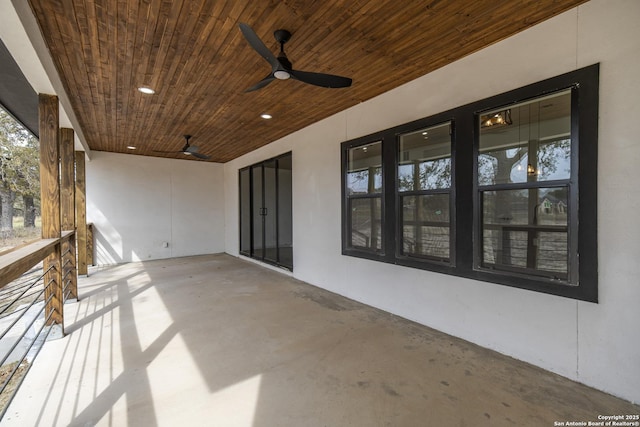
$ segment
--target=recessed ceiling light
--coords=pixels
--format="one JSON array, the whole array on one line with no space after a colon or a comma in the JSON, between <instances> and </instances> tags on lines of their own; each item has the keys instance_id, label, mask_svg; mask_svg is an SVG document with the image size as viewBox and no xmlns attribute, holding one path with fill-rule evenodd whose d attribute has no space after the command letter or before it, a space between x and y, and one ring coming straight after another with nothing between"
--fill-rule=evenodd
<instances>
[{"instance_id":1,"label":"recessed ceiling light","mask_svg":"<svg viewBox=\"0 0 640 427\"><path fill-rule=\"evenodd\" d=\"M145 94L153 94L156 92L153 89L145 86L141 87L138 87L138 91Z\"/></svg>"},{"instance_id":2,"label":"recessed ceiling light","mask_svg":"<svg viewBox=\"0 0 640 427\"><path fill-rule=\"evenodd\" d=\"M127 149L131 150L135 150L137 148L134 146L127 146Z\"/></svg>"},{"instance_id":3,"label":"recessed ceiling light","mask_svg":"<svg viewBox=\"0 0 640 427\"><path fill-rule=\"evenodd\" d=\"M263 115L262 113L260 117L264 119L270 119L273 117L269 114L264 113Z\"/></svg>"}]
</instances>

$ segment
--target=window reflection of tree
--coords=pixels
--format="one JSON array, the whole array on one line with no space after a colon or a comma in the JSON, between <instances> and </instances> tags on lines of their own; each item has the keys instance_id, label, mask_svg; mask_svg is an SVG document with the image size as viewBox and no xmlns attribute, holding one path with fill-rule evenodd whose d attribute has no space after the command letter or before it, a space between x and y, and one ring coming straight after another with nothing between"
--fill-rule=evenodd
<instances>
[{"instance_id":1,"label":"window reflection of tree","mask_svg":"<svg viewBox=\"0 0 640 427\"><path fill-rule=\"evenodd\" d=\"M560 272L566 275L568 263L566 203L566 189L570 175L571 142L566 129L564 135L546 137L540 134L541 122L549 121L548 127L558 131L559 124L569 124L570 110L561 112L565 117L542 117L540 111L541 102L531 102L523 106L513 108L517 130L481 129L481 139L485 136L495 139L485 139L485 149L478 155L478 182L481 186L483 209L483 263L507 267L519 266L528 269ZM559 210L563 210L563 214L542 216L541 204L548 194L559 190L564 192L565 197ZM553 180L558 187L544 187L542 183ZM569 98L569 93L557 97L555 103L563 104L562 97ZM492 147L489 141L500 141L501 146ZM518 140L511 143L504 141L510 137ZM524 187L523 191L512 191ZM489 195L485 190L492 190ZM553 209L549 207L549 215Z\"/></svg>"}]
</instances>

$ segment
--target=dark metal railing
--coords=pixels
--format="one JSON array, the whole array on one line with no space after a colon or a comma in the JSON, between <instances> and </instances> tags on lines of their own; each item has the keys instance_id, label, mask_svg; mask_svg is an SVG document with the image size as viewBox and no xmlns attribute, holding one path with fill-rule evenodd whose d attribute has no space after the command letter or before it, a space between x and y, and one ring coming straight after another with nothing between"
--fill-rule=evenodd
<instances>
[{"instance_id":1,"label":"dark metal railing","mask_svg":"<svg viewBox=\"0 0 640 427\"><path fill-rule=\"evenodd\" d=\"M75 243L75 231L63 232L62 237L55 239L42 239L15 250L3 253L0 257L0 420L1 420L52 330L57 327L63 333L64 314L62 307L64 303L70 296L77 297L77 281Z\"/></svg>"},{"instance_id":2,"label":"dark metal railing","mask_svg":"<svg viewBox=\"0 0 640 427\"><path fill-rule=\"evenodd\" d=\"M8 397L5 404L0 413L1 419L8 406L40 351L44 342L47 338L52 327L47 325L53 312L45 319L44 313L47 305L54 296L51 292L46 301L43 297L45 293L55 282L51 280L44 286L38 287L43 284L46 275L54 266L33 279L33 271L25 273L26 279L0 290L0 300L2 304L0 308L0 364L2 368L0 379L0 396L6 393ZM39 319L42 323L37 332L30 337L29 332ZM33 307L42 306L34 313ZM37 287L37 291L29 292Z\"/></svg>"}]
</instances>

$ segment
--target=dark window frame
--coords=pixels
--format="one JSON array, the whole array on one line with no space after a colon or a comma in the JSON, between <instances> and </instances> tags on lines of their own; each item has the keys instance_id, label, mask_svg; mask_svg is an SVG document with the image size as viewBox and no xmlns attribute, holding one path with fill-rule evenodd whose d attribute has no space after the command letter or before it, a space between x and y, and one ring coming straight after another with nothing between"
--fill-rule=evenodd
<instances>
[{"instance_id":1,"label":"dark window frame","mask_svg":"<svg viewBox=\"0 0 640 427\"><path fill-rule=\"evenodd\" d=\"M475 268L481 271L488 271L498 274L502 271L508 274L520 275L524 277L535 276L540 276L569 285L578 283L577 258L570 256L577 242L577 222L568 217L566 226L551 226L524 224L514 224L498 225L494 224L486 228L505 229L510 229L507 233L500 236L508 242L509 232L527 233L527 264L535 262L536 254L534 242L537 230L544 229L548 232L565 232L567 236L567 254L568 260L567 273L548 271L538 268L508 265L497 262L492 264L483 262L484 228L483 198L484 193L506 191L536 190L552 188L558 189L565 188L569 196L576 193L572 188L578 181L577 168L573 168L577 155L571 155L571 169L569 177L553 180L545 180L531 179L528 175L526 181L520 181L508 183L479 184L480 135L478 132L475 141L475 166L476 170L475 189L475 213L477 217L475 231ZM570 141L571 153L577 152L578 142L578 135L572 130L577 128L579 114L574 114L576 111L577 87L572 87L523 100L527 103L555 94L568 93L571 102L570 121L569 125L571 130ZM531 159L531 153L536 153L541 143L536 139L529 139L526 153L530 164L537 162ZM576 200L568 200L568 207L576 207ZM480 124L482 113L476 113L476 123ZM567 140L565 137L556 137L553 141ZM577 210L569 208L569 216ZM509 111L515 106L511 104L508 107ZM503 254L510 258L510 254Z\"/></svg>"},{"instance_id":2,"label":"dark window frame","mask_svg":"<svg viewBox=\"0 0 640 427\"><path fill-rule=\"evenodd\" d=\"M349 195L347 189L347 174L350 150L367 145L379 142L382 144L382 158L385 159L385 146L380 132L366 137L360 138L343 143L343 147L341 155L343 182L341 193L343 203L342 214L342 234L343 248L346 244L346 255L350 255L375 260L383 261L386 255L387 239L386 224L389 222L385 215L385 210L387 187L387 182L384 161L381 166L382 172L382 193L368 194L362 196L356 195ZM380 217L381 225L381 250L374 250L358 247L354 247L347 245L350 240L351 224L351 201L361 199L371 199L374 198L380 198L381 202L381 213Z\"/></svg>"},{"instance_id":3,"label":"dark window frame","mask_svg":"<svg viewBox=\"0 0 640 427\"><path fill-rule=\"evenodd\" d=\"M597 157L599 85L599 63L586 67L421 119L342 143L342 255L362 258L437 272L590 302L598 302L597 209ZM482 112L515 104L571 88L571 174L568 193L569 215L568 226L571 230L568 239L570 273L566 281L548 277L534 276L520 272L497 271L482 267L480 262L479 239L481 222L479 192L477 180L479 146L478 117ZM449 262L401 256L401 200L397 185L398 143L399 135L425 127L436 125L450 120L452 127L451 167L452 180L450 192L451 220L450 226L451 256ZM382 162L383 184L381 218L382 222L383 248L378 254L348 246L346 179L345 173L348 149L382 140Z\"/></svg>"},{"instance_id":4,"label":"dark window frame","mask_svg":"<svg viewBox=\"0 0 640 427\"><path fill-rule=\"evenodd\" d=\"M253 214L256 208L254 196L256 191L253 186L254 171L259 169L261 178L262 185L264 185L265 177L265 164L273 162L278 170L280 160L287 157L292 160L293 156L291 151L273 157L244 167L238 170L238 217L239 231L238 235L239 239L239 254L259 261L268 264L293 271L293 259L290 264L283 262L281 256L280 233L279 178L278 172L275 175L275 217L277 218L275 224L276 246L276 259L271 259L266 255L264 247L266 230L263 222L260 232L263 245L261 255L257 254L254 244L256 229L255 231ZM249 183L248 206L244 207L243 202L242 175L246 171ZM249 218L249 226L248 230L243 229L243 208L248 208L250 213ZM267 209L263 206L267 203L265 199L266 196L262 188L260 192L262 201L261 200L260 215L263 216L262 211ZM243 247L243 238L245 238L245 231L249 231L249 247L247 251Z\"/></svg>"},{"instance_id":5,"label":"dark window frame","mask_svg":"<svg viewBox=\"0 0 640 427\"><path fill-rule=\"evenodd\" d=\"M455 125L453 120L447 119L438 122L438 119L448 118L448 114L432 116L427 120L420 120L413 122L407 127L400 127L395 134L395 141L394 145L396 156L394 168L394 175L397 180L398 175L399 161L397 155L401 136L414 131L446 124L450 125L450 137L451 145L450 149L451 175L451 182L448 189L440 189L405 191L400 191L399 186L395 185L394 194L397 220L395 234L396 239L395 253L396 263L409 266L420 265L425 262L435 265L439 265L448 268L455 265L455 243L456 229L454 220L456 211L455 202L455 163L453 157L453 150L455 130ZM443 259L431 256L425 256L409 255L403 254L403 201L403 197L408 196L436 195L439 194L447 194L449 197L449 259Z\"/></svg>"},{"instance_id":6,"label":"dark window frame","mask_svg":"<svg viewBox=\"0 0 640 427\"><path fill-rule=\"evenodd\" d=\"M381 213L383 212L382 206L384 202L384 190L374 191L369 187L366 193L360 194L349 194L347 191L348 184L345 181L345 199L347 204L346 215L346 222L348 230L345 236L349 236L353 232L351 228L353 224L353 202L356 201L368 200L372 201L378 199L380 200L381 209ZM384 227L385 221L381 214L380 218L380 235L378 238L380 241L380 249L374 249L367 246L353 246L356 250L376 254L384 254ZM345 160L346 174L353 171L349 171L349 154L351 150L361 147L380 143L382 147L381 141L372 141L367 143L351 147L345 151ZM368 174L368 188L371 182L373 169L369 167ZM373 236L373 231L376 227L372 224L371 233ZM383 176L383 167L381 164L381 176ZM382 183L384 187L384 178ZM373 178L375 181L375 174Z\"/></svg>"}]
</instances>

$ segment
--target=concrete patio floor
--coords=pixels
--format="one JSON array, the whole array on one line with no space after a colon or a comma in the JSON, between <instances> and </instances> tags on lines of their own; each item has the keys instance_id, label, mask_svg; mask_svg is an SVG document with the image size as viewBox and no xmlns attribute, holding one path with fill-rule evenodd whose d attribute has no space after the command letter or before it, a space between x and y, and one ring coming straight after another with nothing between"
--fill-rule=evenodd
<instances>
[{"instance_id":1,"label":"concrete patio floor","mask_svg":"<svg viewBox=\"0 0 640 427\"><path fill-rule=\"evenodd\" d=\"M228 255L220 254L119 265L100 269L80 281L80 302L65 305L66 337L46 344L2 421L5 426L295 426L554 426L554 422L598 421L598 415L639 414L640 407L524 363L311 286L276 272Z\"/></svg>"}]
</instances>

